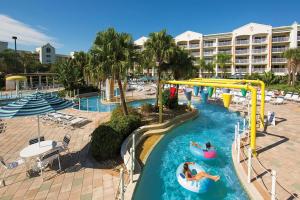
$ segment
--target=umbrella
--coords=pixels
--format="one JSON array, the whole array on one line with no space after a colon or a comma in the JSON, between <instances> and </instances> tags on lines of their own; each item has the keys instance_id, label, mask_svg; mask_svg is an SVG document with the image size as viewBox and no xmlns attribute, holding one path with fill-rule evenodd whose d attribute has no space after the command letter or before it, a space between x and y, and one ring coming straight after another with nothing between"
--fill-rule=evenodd
<instances>
[{"instance_id":1,"label":"umbrella","mask_svg":"<svg viewBox=\"0 0 300 200\"><path fill-rule=\"evenodd\" d=\"M37 92L33 94L28 96L27 96L0 108L0 118L12 118L17 117L28 116L37 115L38 127L38 135L40 139L39 115L44 113L53 112L67 108L73 105L73 103L71 102L50 94L48 93L43 93Z\"/></svg>"},{"instance_id":2,"label":"umbrella","mask_svg":"<svg viewBox=\"0 0 300 200\"><path fill-rule=\"evenodd\" d=\"M16 97L18 97L19 87L19 81L26 81L27 80L25 76L9 76L11 77L7 77L6 80L9 81L16 81Z\"/></svg>"}]
</instances>

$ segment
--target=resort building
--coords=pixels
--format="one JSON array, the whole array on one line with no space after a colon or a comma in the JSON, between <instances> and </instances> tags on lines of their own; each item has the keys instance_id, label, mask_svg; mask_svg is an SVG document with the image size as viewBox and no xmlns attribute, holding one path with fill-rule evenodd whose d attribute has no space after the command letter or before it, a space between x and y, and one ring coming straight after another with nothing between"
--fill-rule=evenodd
<instances>
[{"instance_id":1,"label":"resort building","mask_svg":"<svg viewBox=\"0 0 300 200\"><path fill-rule=\"evenodd\" d=\"M1 52L8 48L8 42L6 42L0 41L0 52Z\"/></svg>"},{"instance_id":2,"label":"resort building","mask_svg":"<svg viewBox=\"0 0 300 200\"><path fill-rule=\"evenodd\" d=\"M213 62L215 56L220 53L229 54L231 55L231 61L223 70L216 64L215 71L216 75L224 70L232 75L237 74L242 74L261 73L271 71L278 75L284 75L287 71L286 67L287 61L282 55L284 51L290 48L296 48L300 46L300 25L296 22L288 26L274 27L267 25L255 23L250 23L236 29L231 32L211 34L205 35L199 32L187 31L175 37L175 41L177 45L188 50L196 59L204 58L206 62ZM139 49L143 49L142 37L134 42ZM198 74L200 75L207 76L205 71Z\"/></svg>"}]
</instances>

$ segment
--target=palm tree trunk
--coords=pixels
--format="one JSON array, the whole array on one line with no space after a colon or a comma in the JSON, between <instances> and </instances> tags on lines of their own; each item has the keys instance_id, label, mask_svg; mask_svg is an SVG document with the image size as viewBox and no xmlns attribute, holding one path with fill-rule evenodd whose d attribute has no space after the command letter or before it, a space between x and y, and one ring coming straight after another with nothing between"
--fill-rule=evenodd
<instances>
[{"instance_id":1,"label":"palm tree trunk","mask_svg":"<svg viewBox=\"0 0 300 200\"><path fill-rule=\"evenodd\" d=\"M121 81L120 79L117 79L119 90L120 94L121 106L123 110L123 113L125 116L128 115L127 105L126 104L124 95Z\"/></svg>"},{"instance_id":2,"label":"palm tree trunk","mask_svg":"<svg viewBox=\"0 0 300 200\"><path fill-rule=\"evenodd\" d=\"M156 102L155 106L157 109L158 105L158 101L159 99L158 98L159 94L160 80L161 76L160 78L161 74L160 69L158 66L157 73L158 78L157 83L156 98Z\"/></svg>"}]
</instances>

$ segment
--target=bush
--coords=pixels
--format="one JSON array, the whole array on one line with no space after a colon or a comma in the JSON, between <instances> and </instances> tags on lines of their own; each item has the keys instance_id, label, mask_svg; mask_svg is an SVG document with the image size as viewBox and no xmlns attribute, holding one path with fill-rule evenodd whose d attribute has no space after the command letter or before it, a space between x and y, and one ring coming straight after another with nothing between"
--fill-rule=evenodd
<instances>
[{"instance_id":1,"label":"bush","mask_svg":"<svg viewBox=\"0 0 300 200\"><path fill-rule=\"evenodd\" d=\"M119 105L112 111L111 116L111 120L124 115L123 112L122 107ZM138 110L130 106L127 106L128 112L131 115L135 115L140 116L140 113L139 115Z\"/></svg>"},{"instance_id":2,"label":"bush","mask_svg":"<svg viewBox=\"0 0 300 200\"><path fill-rule=\"evenodd\" d=\"M149 103L146 103L142 105L141 108L141 112L144 113L149 113L153 112L153 105Z\"/></svg>"},{"instance_id":3,"label":"bush","mask_svg":"<svg viewBox=\"0 0 300 200\"><path fill-rule=\"evenodd\" d=\"M178 98L176 96L172 98L170 98L170 91L171 90L167 89L163 91L162 98L162 102L164 106L170 109L173 109L177 107L178 105Z\"/></svg>"},{"instance_id":4,"label":"bush","mask_svg":"<svg viewBox=\"0 0 300 200\"><path fill-rule=\"evenodd\" d=\"M91 143L91 152L93 156L96 160L104 160L114 158L119 154L122 141L122 136L111 127L108 125L101 125L97 128L96 128L92 134Z\"/></svg>"},{"instance_id":5,"label":"bush","mask_svg":"<svg viewBox=\"0 0 300 200\"><path fill-rule=\"evenodd\" d=\"M61 90L57 92L58 97L64 98L66 95L66 90Z\"/></svg>"}]
</instances>

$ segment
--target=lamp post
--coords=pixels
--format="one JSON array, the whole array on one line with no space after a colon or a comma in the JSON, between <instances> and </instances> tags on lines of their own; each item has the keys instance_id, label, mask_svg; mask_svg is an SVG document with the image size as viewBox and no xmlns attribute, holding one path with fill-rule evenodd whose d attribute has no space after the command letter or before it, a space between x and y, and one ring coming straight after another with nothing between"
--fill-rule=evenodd
<instances>
[{"instance_id":1,"label":"lamp post","mask_svg":"<svg viewBox=\"0 0 300 200\"><path fill-rule=\"evenodd\" d=\"M16 43L17 37L16 36L12 36L12 39L14 39L15 49L15 68L17 68L17 48Z\"/></svg>"}]
</instances>

